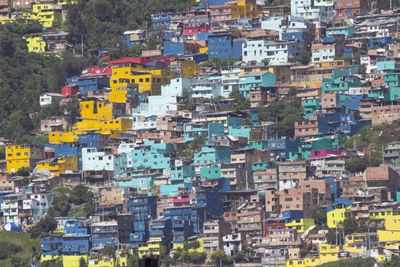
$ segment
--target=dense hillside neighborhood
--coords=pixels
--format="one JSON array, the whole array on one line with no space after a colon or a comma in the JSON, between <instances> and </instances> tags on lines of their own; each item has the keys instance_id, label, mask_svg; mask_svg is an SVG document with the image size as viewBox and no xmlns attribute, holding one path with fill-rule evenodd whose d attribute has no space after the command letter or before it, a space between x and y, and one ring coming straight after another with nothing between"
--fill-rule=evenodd
<instances>
[{"instance_id":1,"label":"dense hillside neighborhood","mask_svg":"<svg viewBox=\"0 0 400 267\"><path fill-rule=\"evenodd\" d=\"M0 183L0 266L65 267L172 266L302 267L311 266L400 266L400 1L368 0L203 0L189 1L167 0L131 1L91 0L0 0Z\"/></svg>"}]
</instances>

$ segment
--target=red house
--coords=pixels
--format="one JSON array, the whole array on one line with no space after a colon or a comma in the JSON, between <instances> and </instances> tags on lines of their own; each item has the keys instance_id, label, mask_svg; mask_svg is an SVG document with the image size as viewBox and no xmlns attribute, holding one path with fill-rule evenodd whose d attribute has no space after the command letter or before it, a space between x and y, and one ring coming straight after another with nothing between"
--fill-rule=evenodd
<instances>
[{"instance_id":1,"label":"red house","mask_svg":"<svg viewBox=\"0 0 400 267\"><path fill-rule=\"evenodd\" d=\"M201 25L203 26L189 27L184 27L183 30L183 35L185 36L196 35L200 32L208 32L210 30L210 26L206 25Z\"/></svg>"},{"instance_id":2,"label":"red house","mask_svg":"<svg viewBox=\"0 0 400 267\"><path fill-rule=\"evenodd\" d=\"M285 229L286 228L285 223L285 219L283 218L270 218L264 220L264 232L265 236L268 236L270 234L270 230L283 229Z\"/></svg>"},{"instance_id":3,"label":"red house","mask_svg":"<svg viewBox=\"0 0 400 267\"><path fill-rule=\"evenodd\" d=\"M78 84L69 84L71 85L67 85L63 87L62 88L62 94L64 97L76 95L79 91L79 87Z\"/></svg>"}]
</instances>

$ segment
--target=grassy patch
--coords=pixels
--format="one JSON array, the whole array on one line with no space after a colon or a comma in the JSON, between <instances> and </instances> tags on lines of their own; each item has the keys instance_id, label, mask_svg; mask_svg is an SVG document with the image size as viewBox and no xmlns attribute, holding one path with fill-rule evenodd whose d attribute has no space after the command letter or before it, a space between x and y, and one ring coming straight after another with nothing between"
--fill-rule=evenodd
<instances>
[{"instance_id":1,"label":"grassy patch","mask_svg":"<svg viewBox=\"0 0 400 267\"><path fill-rule=\"evenodd\" d=\"M350 259L338 260L340 261L331 262L320 265L322 267L373 267L375 262L375 260L371 258L348 258Z\"/></svg>"},{"instance_id":2,"label":"grassy patch","mask_svg":"<svg viewBox=\"0 0 400 267\"><path fill-rule=\"evenodd\" d=\"M30 239L30 235L27 233L19 233L13 232L9 231L11 232L0 232L0 241L11 243L21 247L21 251L13 255L10 255L10 257L4 260L0 260L0 266L9 267L13 267L13 264L11 263L12 257L16 257L21 259L25 259L29 260L30 257L32 253L32 247L36 247L36 251L40 251L40 240L38 239Z\"/></svg>"}]
</instances>

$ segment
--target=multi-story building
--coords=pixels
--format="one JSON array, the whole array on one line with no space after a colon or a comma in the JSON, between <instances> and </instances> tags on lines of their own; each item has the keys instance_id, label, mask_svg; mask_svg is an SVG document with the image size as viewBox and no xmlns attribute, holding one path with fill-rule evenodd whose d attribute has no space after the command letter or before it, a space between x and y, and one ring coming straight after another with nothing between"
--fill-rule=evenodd
<instances>
[{"instance_id":1,"label":"multi-story building","mask_svg":"<svg viewBox=\"0 0 400 267\"><path fill-rule=\"evenodd\" d=\"M103 221L99 222L95 222L91 224L91 236L92 244L91 251L95 251L109 247L117 248L118 246L118 225L117 221Z\"/></svg>"},{"instance_id":2,"label":"multi-story building","mask_svg":"<svg viewBox=\"0 0 400 267\"><path fill-rule=\"evenodd\" d=\"M139 246L143 245L147 242L149 237L149 233L150 221L157 218L156 205L156 198L153 196L142 195L129 200L129 210L134 216L134 232L131 234L130 239L131 246Z\"/></svg>"},{"instance_id":3,"label":"multi-story building","mask_svg":"<svg viewBox=\"0 0 400 267\"><path fill-rule=\"evenodd\" d=\"M220 249L222 249L222 240L223 236L230 234L231 230L231 225L228 223L221 220L217 220L219 221L210 221L204 222L203 227L203 244L204 250L207 254L209 256L214 252Z\"/></svg>"},{"instance_id":4,"label":"multi-story building","mask_svg":"<svg viewBox=\"0 0 400 267\"><path fill-rule=\"evenodd\" d=\"M338 17L345 18L357 16L366 14L368 10L368 1L353 1L339 0L335 0L335 8L336 16Z\"/></svg>"},{"instance_id":5,"label":"multi-story building","mask_svg":"<svg viewBox=\"0 0 400 267\"><path fill-rule=\"evenodd\" d=\"M299 43L296 41L282 41L256 40L250 40L243 43L242 50L242 58L244 62L248 62L253 61L262 62L264 59L269 60L269 65L277 65L287 63L293 58L300 55L299 48Z\"/></svg>"},{"instance_id":6,"label":"multi-story building","mask_svg":"<svg viewBox=\"0 0 400 267\"><path fill-rule=\"evenodd\" d=\"M16 173L20 168L24 167L33 168L35 165L35 163L45 158L44 150L42 146L26 145L8 144L6 147L7 172L11 174L12 173Z\"/></svg>"},{"instance_id":7,"label":"multi-story building","mask_svg":"<svg viewBox=\"0 0 400 267\"><path fill-rule=\"evenodd\" d=\"M304 189L290 189L288 190L278 191L270 190L266 191L265 196L265 207L267 213L273 213L278 214L285 211L304 211L304 216L308 218L311 207L313 206L312 199L312 190L318 191L316 189L312 189L308 191L304 191Z\"/></svg>"}]
</instances>

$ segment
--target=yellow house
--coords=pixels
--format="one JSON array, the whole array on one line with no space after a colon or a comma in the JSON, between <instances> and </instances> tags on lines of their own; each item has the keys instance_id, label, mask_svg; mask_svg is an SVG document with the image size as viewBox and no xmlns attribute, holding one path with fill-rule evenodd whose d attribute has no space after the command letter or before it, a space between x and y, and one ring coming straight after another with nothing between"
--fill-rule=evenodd
<instances>
[{"instance_id":1,"label":"yellow house","mask_svg":"<svg viewBox=\"0 0 400 267\"><path fill-rule=\"evenodd\" d=\"M144 247L139 247L138 252L138 254L139 258L143 258L143 256L150 255L160 255L160 251L161 245L160 246L161 238L158 242L158 240L150 240L148 241L148 245Z\"/></svg>"},{"instance_id":2,"label":"yellow house","mask_svg":"<svg viewBox=\"0 0 400 267\"><path fill-rule=\"evenodd\" d=\"M49 28L53 27L55 23L61 23L62 16L61 14L61 10L57 6L52 3L42 3L38 4L33 4L32 9L34 16L31 16L32 19L38 19L40 23L42 23L43 27L45 28Z\"/></svg>"},{"instance_id":3,"label":"yellow house","mask_svg":"<svg viewBox=\"0 0 400 267\"><path fill-rule=\"evenodd\" d=\"M111 92L108 98L110 102L121 103L126 103L128 92L129 91L128 86L132 84L137 84L139 93L145 93L153 95L160 95L161 91L161 85L168 84L169 80L176 77L172 72L168 70L156 69L143 65L137 63L135 59L131 59L127 58L111 62L112 68L112 76L110 80L110 84Z\"/></svg>"},{"instance_id":4,"label":"yellow house","mask_svg":"<svg viewBox=\"0 0 400 267\"><path fill-rule=\"evenodd\" d=\"M379 230L377 231L378 235L379 242L400 242L400 231L386 230Z\"/></svg>"},{"instance_id":5,"label":"yellow house","mask_svg":"<svg viewBox=\"0 0 400 267\"><path fill-rule=\"evenodd\" d=\"M351 253L364 253L367 248L366 246L367 242L367 236L364 234L352 234L346 236L345 241L344 250Z\"/></svg>"},{"instance_id":6,"label":"yellow house","mask_svg":"<svg viewBox=\"0 0 400 267\"><path fill-rule=\"evenodd\" d=\"M388 215L384 217L385 223L385 230L395 230L400 231L400 215Z\"/></svg>"},{"instance_id":7,"label":"yellow house","mask_svg":"<svg viewBox=\"0 0 400 267\"><path fill-rule=\"evenodd\" d=\"M128 255L123 255L125 256L119 256L118 261L119 259L119 266L128 266Z\"/></svg>"},{"instance_id":8,"label":"yellow house","mask_svg":"<svg viewBox=\"0 0 400 267\"><path fill-rule=\"evenodd\" d=\"M41 257L40 261L42 262L46 261L57 260L62 258L62 256L58 256L46 255L41 255Z\"/></svg>"},{"instance_id":9,"label":"yellow house","mask_svg":"<svg viewBox=\"0 0 400 267\"><path fill-rule=\"evenodd\" d=\"M78 131L61 132L57 131L51 132L49 134L49 144L58 144L75 142L78 140L78 136L81 134L85 134L87 132L76 130Z\"/></svg>"},{"instance_id":10,"label":"yellow house","mask_svg":"<svg viewBox=\"0 0 400 267\"><path fill-rule=\"evenodd\" d=\"M314 219L307 219L301 218L303 219L295 220L285 224L286 228L291 229L293 229L297 231L297 233L302 234L308 229L312 226L316 224L315 223Z\"/></svg>"},{"instance_id":11,"label":"yellow house","mask_svg":"<svg viewBox=\"0 0 400 267\"><path fill-rule=\"evenodd\" d=\"M25 41L26 40L29 53L30 52L41 53L45 52L46 43L41 36L34 36L28 37L30 36L24 36Z\"/></svg>"},{"instance_id":12,"label":"yellow house","mask_svg":"<svg viewBox=\"0 0 400 267\"><path fill-rule=\"evenodd\" d=\"M257 16L258 12L258 7L256 1L257 0L236 0L234 3L230 4L231 16L232 19L245 18L249 18Z\"/></svg>"},{"instance_id":13,"label":"yellow house","mask_svg":"<svg viewBox=\"0 0 400 267\"><path fill-rule=\"evenodd\" d=\"M37 163L36 168L38 170L47 170L50 176L54 176L59 177L61 173L63 173L67 170L76 170L78 169L77 164L77 156L71 156L67 157L62 157L57 159L45 160Z\"/></svg>"},{"instance_id":14,"label":"yellow house","mask_svg":"<svg viewBox=\"0 0 400 267\"><path fill-rule=\"evenodd\" d=\"M199 52L200 54L204 53L208 53L208 46L203 46L205 47L199 47Z\"/></svg>"},{"instance_id":15,"label":"yellow house","mask_svg":"<svg viewBox=\"0 0 400 267\"><path fill-rule=\"evenodd\" d=\"M7 172L11 174L17 172L20 168L27 167L34 167L35 163L45 158L43 152L44 154L43 148L38 146L28 145L8 144L10 145L6 145L6 151Z\"/></svg>"},{"instance_id":16,"label":"yellow house","mask_svg":"<svg viewBox=\"0 0 400 267\"><path fill-rule=\"evenodd\" d=\"M202 238L197 238L197 239L189 241L188 241L189 243L192 242L198 241L199 243L199 247L195 249L190 249L187 251L192 252L203 252L204 250L204 239ZM177 250L179 248L183 249L184 247L183 243L173 243L173 250Z\"/></svg>"},{"instance_id":17,"label":"yellow house","mask_svg":"<svg viewBox=\"0 0 400 267\"><path fill-rule=\"evenodd\" d=\"M369 213L369 219L372 220L385 220L386 223L386 218L391 218L391 216L395 216L400 215L399 211L394 211L390 208L388 209L370 210Z\"/></svg>"},{"instance_id":18,"label":"yellow house","mask_svg":"<svg viewBox=\"0 0 400 267\"><path fill-rule=\"evenodd\" d=\"M339 258L339 246L328 244L319 244L319 257L320 263L323 263L331 261L337 261Z\"/></svg>"},{"instance_id":19,"label":"yellow house","mask_svg":"<svg viewBox=\"0 0 400 267\"><path fill-rule=\"evenodd\" d=\"M302 258L304 259L300 259L286 260L286 267L302 267L315 266L319 265L320 261L319 258Z\"/></svg>"},{"instance_id":20,"label":"yellow house","mask_svg":"<svg viewBox=\"0 0 400 267\"><path fill-rule=\"evenodd\" d=\"M83 258L87 264L88 262L88 255L64 255L62 256L63 266L68 267L75 267L79 266L81 258Z\"/></svg>"},{"instance_id":21,"label":"yellow house","mask_svg":"<svg viewBox=\"0 0 400 267\"><path fill-rule=\"evenodd\" d=\"M113 103L106 101L82 101L79 103L80 109L80 114L82 118L93 119L113 119Z\"/></svg>"},{"instance_id":22,"label":"yellow house","mask_svg":"<svg viewBox=\"0 0 400 267\"><path fill-rule=\"evenodd\" d=\"M350 212L350 207L346 207L348 208L338 208L334 210L327 212L327 224L328 228L334 228L341 227L341 223L343 223L345 219L349 216Z\"/></svg>"}]
</instances>

